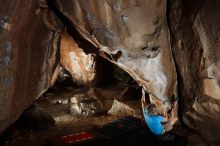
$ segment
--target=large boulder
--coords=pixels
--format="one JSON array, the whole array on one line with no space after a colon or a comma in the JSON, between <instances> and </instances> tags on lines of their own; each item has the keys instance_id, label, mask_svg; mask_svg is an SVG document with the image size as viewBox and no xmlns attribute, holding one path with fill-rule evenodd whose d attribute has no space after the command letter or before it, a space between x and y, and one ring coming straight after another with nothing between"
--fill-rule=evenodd
<instances>
[{"instance_id":1,"label":"large boulder","mask_svg":"<svg viewBox=\"0 0 220 146\"><path fill-rule=\"evenodd\" d=\"M206 0L197 0L189 1L179 0L175 1L171 0L170 3L170 15L169 15L171 31L173 35L172 44L172 49L176 65L178 79L179 97L181 97L180 104L182 107L182 115L184 123L196 129L206 138L219 141L220 133L220 87L220 39L220 0L214 0L210 1Z\"/></svg>"},{"instance_id":2,"label":"large boulder","mask_svg":"<svg viewBox=\"0 0 220 146\"><path fill-rule=\"evenodd\" d=\"M67 33L63 33L61 36L60 55L60 61L63 67L70 73L73 80L76 84L80 86L85 85L89 85L93 83L91 82L94 82L96 75L96 58L94 54L86 54L83 50L83 49L78 46L78 45L71 36Z\"/></svg>"},{"instance_id":3,"label":"large boulder","mask_svg":"<svg viewBox=\"0 0 220 146\"><path fill-rule=\"evenodd\" d=\"M173 105L177 98L177 84L175 67L170 46L169 38L169 34L166 15L167 1L165 0L134 0L130 1L112 0L95 0L91 1L83 0L53 0L48 2L51 8L57 12L62 17L66 24L67 29L73 37L78 38L77 33L85 40L94 46L99 49L99 54L120 67L130 74L146 92L148 92L150 96L147 100L151 102L151 104L156 104L157 108L162 109L160 113L167 121L167 117L172 117L170 110L177 110Z\"/></svg>"},{"instance_id":4,"label":"large boulder","mask_svg":"<svg viewBox=\"0 0 220 146\"><path fill-rule=\"evenodd\" d=\"M13 0L0 0L1 5L0 6L0 70L1 68L0 77L0 124L1 122L0 133L17 119L24 109L26 108L44 92L46 91L51 84L51 78L53 75L59 60L58 48L59 34L56 32L46 29L43 24L39 6L35 0L25 0L21 1Z\"/></svg>"}]
</instances>

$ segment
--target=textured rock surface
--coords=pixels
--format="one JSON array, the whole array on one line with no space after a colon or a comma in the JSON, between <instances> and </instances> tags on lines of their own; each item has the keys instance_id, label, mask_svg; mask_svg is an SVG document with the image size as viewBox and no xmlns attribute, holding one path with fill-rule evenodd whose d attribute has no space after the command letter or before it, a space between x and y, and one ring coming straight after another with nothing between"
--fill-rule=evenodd
<instances>
[{"instance_id":1,"label":"textured rock surface","mask_svg":"<svg viewBox=\"0 0 220 146\"><path fill-rule=\"evenodd\" d=\"M79 44L80 48L72 41L71 37L64 35L63 39L70 44L66 46L67 52L64 56L68 56L68 50L76 47L86 57L86 51L98 53L102 56L119 66L129 73L150 96L150 101L160 114L166 117L171 117L172 112L168 112L170 108L178 109L174 106L173 98L177 97L176 85L178 79L178 89L179 105L181 105L183 120L186 124L195 128L206 137L213 140L219 140L220 132L220 118L219 114L220 110L220 56L220 42L219 38L220 22L220 2L217 0L210 1L206 0L193 0L189 1L179 0L157 0L132 0L128 1L124 0L95 0L91 1L85 0L54 0L49 1L50 6L49 8L44 0L40 0L40 6L43 13L40 16L40 11L35 1L30 1L0 0L0 65L1 69L0 78L0 115L0 132L17 118L22 111L26 107L52 84L53 84L57 76L57 46L59 38L58 34L64 30L64 24L70 34L79 41L80 36L83 43ZM93 79L83 76L89 74L93 77L94 71L90 72L82 66L77 68L74 64L74 75L78 75L75 71L81 71L80 83L85 84L89 83ZM63 57L63 59L72 59L68 57ZM169 25L171 33L167 30ZM48 29L44 28L43 23ZM87 65L86 61L82 64ZM62 17L63 21L58 17Z\"/></svg>"},{"instance_id":2,"label":"textured rock surface","mask_svg":"<svg viewBox=\"0 0 220 146\"><path fill-rule=\"evenodd\" d=\"M50 1L50 5L65 17L66 22L68 23L67 28L70 33L74 27L80 35L96 47L99 48L99 54L122 68L130 74L150 95L150 99L153 104L156 102L162 106L164 110L163 112L164 116L171 116L168 112L173 106L173 102L170 101L176 97L177 97L176 86L177 85L176 78L176 73L169 42L169 35L166 16L166 0L153 0L155 1L145 0L122 1L100 0L89 1L73 0L66 1L60 0L53 1ZM75 32L70 35L75 35Z\"/></svg>"},{"instance_id":3,"label":"textured rock surface","mask_svg":"<svg viewBox=\"0 0 220 146\"><path fill-rule=\"evenodd\" d=\"M178 82L179 94L183 99L180 103L183 107L183 114L184 122L196 129L208 139L219 141L220 132L220 96L219 92L220 84L220 78L219 74L220 68L219 64L220 58L220 41L219 39L220 35L219 30L220 32L220 1L216 0L211 1L205 0L201 1L197 0L185 2L180 0L176 1L171 1L170 6L170 17L171 31L173 34L173 47L172 47L178 74Z\"/></svg>"},{"instance_id":4,"label":"textured rock surface","mask_svg":"<svg viewBox=\"0 0 220 146\"><path fill-rule=\"evenodd\" d=\"M96 75L96 64L95 59L96 59L94 54L86 54L83 50L83 49L78 46L78 45L69 34L65 33L64 32L61 36L60 56L60 61L63 67L70 72L71 75L74 82L78 85L88 85L92 83L95 79Z\"/></svg>"},{"instance_id":5,"label":"textured rock surface","mask_svg":"<svg viewBox=\"0 0 220 146\"><path fill-rule=\"evenodd\" d=\"M127 105L123 103L118 101L118 100L115 99L110 110L109 109L108 114L112 115L125 116L129 115L134 116L135 114L135 110L133 109Z\"/></svg>"},{"instance_id":6,"label":"textured rock surface","mask_svg":"<svg viewBox=\"0 0 220 146\"><path fill-rule=\"evenodd\" d=\"M35 0L26 0L22 1L10 0L0 0L1 5L0 6L0 70L1 68L0 77L0 122L1 124L0 129L0 133L8 126L18 118L22 111L26 108L49 87L50 83L50 79L57 63L57 43L59 39L59 35L55 32L49 31L43 26L42 19L38 5Z\"/></svg>"}]
</instances>

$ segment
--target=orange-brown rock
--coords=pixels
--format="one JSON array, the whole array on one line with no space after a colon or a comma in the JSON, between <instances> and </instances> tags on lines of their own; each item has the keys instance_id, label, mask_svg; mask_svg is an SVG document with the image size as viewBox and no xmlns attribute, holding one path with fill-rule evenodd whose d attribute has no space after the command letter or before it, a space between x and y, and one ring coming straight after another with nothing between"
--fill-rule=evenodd
<instances>
[{"instance_id":1,"label":"orange-brown rock","mask_svg":"<svg viewBox=\"0 0 220 146\"><path fill-rule=\"evenodd\" d=\"M71 75L74 82L78 85L87 85L91 84L94 80L96 76L96 64L95 59L96 59L94 54L86 54L83 50L83 49L78 46L78 45L69 34L65 33L64 32L61 36L60 56L60 61L62 65Z\"/></svg>"}]
</instances>

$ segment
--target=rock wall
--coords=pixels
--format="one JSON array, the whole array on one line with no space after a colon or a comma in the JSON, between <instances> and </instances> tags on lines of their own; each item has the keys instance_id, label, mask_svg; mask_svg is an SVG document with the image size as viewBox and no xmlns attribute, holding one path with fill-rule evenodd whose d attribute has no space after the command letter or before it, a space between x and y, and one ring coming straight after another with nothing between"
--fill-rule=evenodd
<instances>
[{"instance_id":1,"label":"rock wall","mask_svg":"<svg viewBox=\"0 0 220 146\"><path fill-rule=\"evenodd\" d=\"M23 110L31 104L44 92L45 92L51 83L51 78L58 62L59 58L58 50L59 34L53 31L51 31L45 28L42 22L42 17L37 2L34 0L24 0L20 1L14 0L0 0L0 71L0 118L0 133L17 119Z\"/></svg>"},{"instance_id":2,"label":"rock wall","mask_svg":"<svg viewBox=\"0 0 220 146\"><path fill-rule=\"evenodd\" d=\"M95 0L91 1L85 0L48 0L49 4L44 0L39 0L40 8L34 0L14 1L16 0L0 0L0 65L1 69L0 78L0 121L1 125L0 132L16 120L20 113L47 89L55 81L57 74L57 65L59 61L59 46L60 34L64 29L77 40L80 47L86 52L95 52L128 72L150 96L147 103L156 105L158 114L169 119L172 115L171 109L176 111L175 102L178 96L180 108L179 116L185 124L196 129L207 138L219 141L220 132L220 118L219 114L220 110L220 56L220 39L219 41L220 33L220 0L214 0L210 1L206 0L137 0ZM178 93L177 90L177 81L178 83Z\"/></svg>"},{"instance_id":3,"label":"rock wall","mask_svg":"<svg viewBox=\"0 0 220 146\"><path fill-rule=\"evenodd\" d=\"M183 121L189 126L194 128L206 138L219 141L220 131L220 82L220 73L219 75L220 67L219 63L220 57L220 39L219 41L220 33L220 1L216 0L211 1L205 0L200 1L200 0L187 1L179 0L177 1L171 0L169 4L170 6L170 13L169 18L170 26L173 37L172 51L176 65L178 77L178 82L179 94L181 98L181 101Z\"/></svg>"},{"instance_id":4,"label":"rock wall","mask_svg":"<svg viewBox=\"0 0 220 146\"><path fill-rule=\"evenodd\" d=\"M167 0L156 0L152 1L146 0L120 1L122 0L115 1L109 0L95 0L91 1L83 0L72 0L66 1L60 0L48 1L51 8L61 16L67 26L67 31L69 31L74 38L75 34L70 32L74 27L81 37L94 46L99 49L98 53L105 58L114 63L129 73L150 96L148 99L148 103L154 104L160 111L158 114L162 115L166 120L172 116L170 110L178 110L173 108L177 97L177 87L176 73L169 41L169 33L166 14Z\"/></svg>"}]
</instances>

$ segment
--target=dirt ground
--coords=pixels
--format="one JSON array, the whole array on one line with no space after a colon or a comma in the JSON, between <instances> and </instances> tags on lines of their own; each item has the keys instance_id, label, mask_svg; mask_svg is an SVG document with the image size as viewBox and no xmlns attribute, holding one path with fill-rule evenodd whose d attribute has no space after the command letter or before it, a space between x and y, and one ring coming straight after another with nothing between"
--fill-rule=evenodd
<instances>
[{"instance_id":1,"label":"dirt ground","mask_svg":"<svg viewBox=\"0 0 220 146\"><path fill-rule=\"evenodd\" d=\"M5 132L1 138L0 145L9 146L11 145L16 146L39 146L45 144L47 138L55 137L59 136L66 135L78 132L90 130L96 126L101 126L112 121L117 119L122 116L112 116L107 114L107 112L111 107L114 99L120 97L115 97L109 92L114 91L116 95L124 90L127 86L120 86L112 87L105 87L105 90L102 91L110 95L109 96L113 96L103 100L102 101L104 105L103 114L90 117L75 117L70 115L69 111L68 98L78 93L83 93L89 89L72 89L71 87L59 89L53 89L45 94L35 102L46 111L51 114L55 121L55 125L44 130L37 130L27 129L22 126L21 128L19 124L15 123ZM141 111L139 99L128 99L126 104L130 105L137 111L139 111L136 116L140 115ZM120 99L123 100L125 99Z\"/></svg>"},{"instance_id":2,"label":"dirt ground","mask_svg":"<svg viewBox=\"0 0 220 146\"><path fill-rule=\"evenodd\" d=\"M10 127L8 129L3 135L0 139L0 145L7 146L40 146L45 144L48 138L66 135L78 132L90 130L94 127L101 126L112 121L117 119L122 116L112 116L107 114L107 112L111 107L114 99L117 99L128 105L133 108L136 112L135 116L142 119L142 115L140 101L140 97L134 97L140 95L139 90L136 91L139 93L133 94L130 93L134 91L133 87L129 88L128 92L123 92L127 87L126 85L118 85L114 86L109 86L95 89L95 91L100 91L107 98L100 99L104 105L103 114L98 115L90 117L78 117L70 115L68 101L70 97L76 94L81 93L89 90L87 89L74 89L70 87L61 89L56 89L50 90L35 102L46 111L51 114L55 121L55 125L43 130L37 130L29 129L25 128L16 123ZM205 140L195 132L191 130L182 127L177 124L173 131L174 132L187 137L189 140L189 146L212 146L219 145L212 142L208 142ZM123 93L123 96L119 93Z\"/></svg>"}]
</instances>

